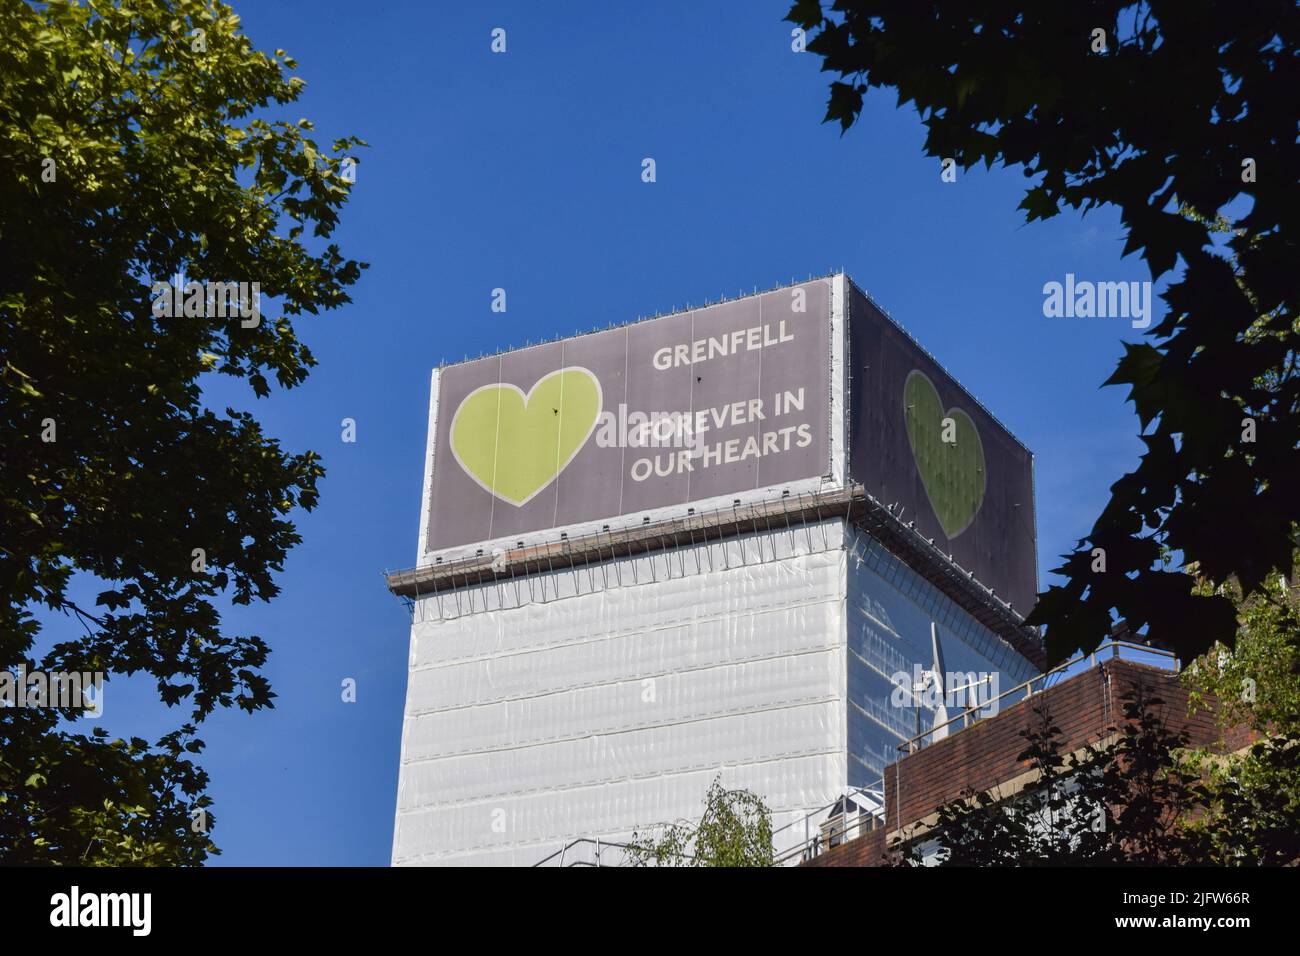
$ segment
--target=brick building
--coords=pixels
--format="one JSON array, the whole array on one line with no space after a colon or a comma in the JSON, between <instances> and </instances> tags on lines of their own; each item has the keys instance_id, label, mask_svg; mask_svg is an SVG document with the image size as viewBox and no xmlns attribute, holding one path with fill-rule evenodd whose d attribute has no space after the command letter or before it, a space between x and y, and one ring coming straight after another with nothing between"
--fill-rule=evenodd
<instances>
[{"instance_id":1,"label":"brick building","mask_svg":"<svg viewBox=\"0 0 1300 956\"><path fill-rule=\"evenodd\" d=\"M1125 694L1142 682L1163 702L1156 709L1174 733L1186 729L1191 746L1207 746L1231 753L1251 744L1253 737L1247 729L1235 728L1223 734L1209 709L1188 716L1187 693L1174 671L1114 656L1107 659L1103 656L1095 665L1052 686L1022 699L998 713L907 755L886 768L884 777L885 813L846 829L849 839L825 838L810 851L817 853L801 865L816 866L883 866L887 847L897 838L921 836L935 821L939 807L960 797L968 789L1007 798L1034 784L1037 774L1019 757L1026 745L1021 733L1034 721L1034 710L1044 704L1061 733L1061 753L1072 753L1089 744L1103 744L1123 718L1122 703Z\"/></svg>"}]
</instances>

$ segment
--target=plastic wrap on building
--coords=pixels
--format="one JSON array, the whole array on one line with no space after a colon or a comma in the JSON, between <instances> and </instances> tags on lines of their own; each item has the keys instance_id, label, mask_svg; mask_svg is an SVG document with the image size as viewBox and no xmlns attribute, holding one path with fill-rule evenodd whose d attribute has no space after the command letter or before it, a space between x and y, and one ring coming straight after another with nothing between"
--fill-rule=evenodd
<instances>
[{"instance_id":1,"label":"plastic wrap on building","mask_svg":"<svg viewBox=\"0 0 1300 956\"><path fill-rule=\"evenodd\" d=\"M783 821L795 812L832 801L845 786L844 614L842 530L830 523L785 534L766 534L530 578L519 587L489 586L420 600L413 625L394 853L394 864L532 864L576 837L601 835L616 841L656 824L698 817L709 782L720 772L725 785L760 792Z\"/></svg>"},{"instance_id":2,"label":"plastic wrap on building","mask_svg":"<svg viewBox=\"0 0 1300 956\"><path fill-rule=\"evenodd\" d=\"M930 662L930 625L938 620L948 660L965 670L997 671L1018 682L1033 669L1004 643L955 611L945 598L863 534L849 533L838 520L543 574L421 598L415 608L393 859L395 865L533 864L582 837L617 843L666 823L699 818L708 784L719 774L725 786L753 790L773 809L779 850L807 838L795 821L875 779L915 730L916 708L897 706L892 680Z\"/></svg>"}]
</instances>

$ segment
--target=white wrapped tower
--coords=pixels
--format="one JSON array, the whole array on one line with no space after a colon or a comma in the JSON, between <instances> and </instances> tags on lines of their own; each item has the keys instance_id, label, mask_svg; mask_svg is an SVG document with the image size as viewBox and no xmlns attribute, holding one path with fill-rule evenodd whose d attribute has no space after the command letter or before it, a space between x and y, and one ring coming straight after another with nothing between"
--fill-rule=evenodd
<instances>
[{"instance_id":1,"label":"white wrapped tower","mask_svg":"<svg viewBox=\"0 0 1300 956\"><path fill-rule=\"evenodd\" d=\"M819 811L858 787L870 790L904 742L947 718L987 708L990 695L1038 672L1042 651L1005 597L1025 603L1036 587L1031 459L1027 451L842 274L434 372L417 568L389 575L390 588L412 602L412 631L393 856L394 865L618 863L617 843L664 823L698 817L711 779L758 793L773 811L778 851L804 843Z\"/></svg>"}]
</instances>

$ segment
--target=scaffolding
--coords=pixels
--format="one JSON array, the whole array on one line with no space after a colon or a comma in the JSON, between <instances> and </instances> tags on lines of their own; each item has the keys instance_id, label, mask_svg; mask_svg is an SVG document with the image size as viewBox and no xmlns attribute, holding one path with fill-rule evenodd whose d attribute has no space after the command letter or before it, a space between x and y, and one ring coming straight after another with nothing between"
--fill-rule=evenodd
<instances>
[{"instance_id":1,"label":"scaffolding","mask_svg":"<svg viewBox=\"0 0 1300 956\"><path fill-rule=\"evenodd\" d=\"M610 562L615 568L614 586L625 585L616 559L667 554L666 574L673 575L671 556L677 553L680 576L690 573L680 549L689 545L696 556L695 573L703 572L695 546L761 532L809 535L808 548L813 551L812 530L829 518L841 518L870 535L974 619L991 630L1041 670L1047 661L1038 630L1025 626L1022 615L911 525L867 492L861 483L846 488L794 495L787 491L743 503L738 497L731 507L698 512L690 507L682 516L653 521L648 517L613 528L607 523L597 532L571 537L562 531L557 539L490 551L481 548L474 556L445 561L439 556L417 568L385 573L389 591L412 602L449 593L454 599L456 616L468 612L459 604L462 590L493 585L504 603L506 587L514 590L515 604L552 601L560 595L557 588L548 596L545 583L559 570L577 575L580 568L607 577ZM526 603L520 590L521 582L529 589ZM750 562L742 547L740 555L742 565ZM760 536L758 562L764 561ZM438 615L444 614L439 600Z\"/></svg>"}]
</instances>

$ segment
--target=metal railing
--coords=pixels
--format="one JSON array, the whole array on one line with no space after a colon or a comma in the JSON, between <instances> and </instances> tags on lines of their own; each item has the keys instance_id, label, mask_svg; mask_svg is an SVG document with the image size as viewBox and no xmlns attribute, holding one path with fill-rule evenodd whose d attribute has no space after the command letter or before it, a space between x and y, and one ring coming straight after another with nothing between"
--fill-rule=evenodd
<instances>
[{"instance_id":1,"label":"metal railing","mask_svg":"<svg viewBox=\"0 0 1300 956\"><path fill-rule=\"evenodd\" d=\"M774 830L772 836L774 846L779 845L781 833L802 828L804 838L775 852L773 864L779 866L810 859L861 834L884 826L884 791L882 779L872 786L850 789L835 800L817 808ZM568 842L536 863L532 867L621 867L627 865L628 850L634 849L631 844L591 837L581 837ZM841 805L845 812L821 819ZM684 860L693 859L692 854L683 853L679 856ZM867 806L861 804L854 798L866 798Z\"/></svg>"},{"instance_id":2,"label":"metal railing","mask_svg":"<svg viewBox=\"0 0 1300 956\"><path fill-rule=\"evenodd\" d=\"M774 831L773 840L775 845L777 834L800 825L804 828L804 841L776 853L773 864L780 866L793 862L803 862L860 835L885 825L885 804L883 776L875 785L848 790L843 796ZM843 804L846 811L819 821L815 819L833 810ZM866 796L875 806L862 807L853 799L859 796ZM848 812L849 805L858 806L857 812Z\"/></svg>"},{"instance_id":3,"label":"metal railing","mask_svg":"<svg viewBox=\"0 0 1300 956\"><path fill-rule=\"evenodd\" d=\"M559 867L584 867L621 866L631 845L614 841L583 837L571 841L533 865L534 868L552 865ZM602 853L608 855L612 851L621 851L623 855L619 862L602 861ZM589 848L594 852L585 854L578 851Z\"/></svg>"},{"instance_id":4,"label":"metal railing","mask_svg":"<svg viewBox=\"0 0 1300 956\"><path fill-rule=\"evenodd\" d=\"M1090 653L1079 655L998 695L994 698L963 709L961 713L940 724L897 745L897 749L909 754L917 752L935 741L933 736L940 731L952 729L954 724L961 724L955 729L963 729L980 720L979 712L1012 696L1023 693L1023 700L1034 695L1034 684L1042 684L1038 694L1047 689L1048 682L1062 675L1071 668L1086 660L1089 664L1086 670L1095 669L1109 648L1109 659L1123 659L1122 649L1126 648L1173 661L1176 670L1178 659L1174 653L1163 649L1120 639L1113 639L1103 643Z\"/></svg>"}]
</instances>

